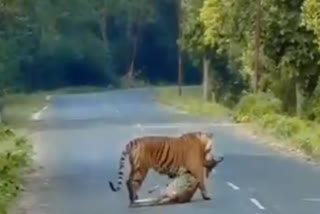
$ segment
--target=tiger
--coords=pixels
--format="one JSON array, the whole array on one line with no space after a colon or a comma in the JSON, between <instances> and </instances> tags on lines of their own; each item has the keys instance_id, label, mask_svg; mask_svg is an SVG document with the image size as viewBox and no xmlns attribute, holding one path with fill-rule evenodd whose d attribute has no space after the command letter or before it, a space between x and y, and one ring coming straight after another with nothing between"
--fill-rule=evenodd
<instances>
[{"instance_id":1,"label":"tiger","mask_svg":"<svg viewBox=\"0 0 320 214\"><path fill-rule=\"evenodd\" d=\"M211 200L206 188L204 179L203 166L205 162L205 157L212 149L213 139L213 134L208 132L202 132L198 131L194 132L184 133L178 137L158 136L148 136L136 138L130 141L126 146L121 155L118 172L118 186L114 187L113 183L109 181L109 185L112 191L116 192L120 190L120 185L122 184L124 163L127 155L129 156L129 162L131 167L128 180L126 182L130 203L138 199L137 193L141 186L150 168L153 169L161 175L166 175L171 178L175 177L181 167L185 167L199 182L199 187L203 200Z\"/></svg>"},{"instance_id":2,"label":"tiger","mask_svg":"<svg viewBox=\"0 0 320 214\"><path fill-rule=\"evenodd\" d=\"M166 187L159 197L155 198L152 198L137 200L131 205L132 207L147 206L163 205L167 204L182 203L190 202L195 193L198 188L199 183L193 175L186 168L182 167L179 170L179 175L173 179L170 183L166 185ZM225 159L223 156L216 161L213 156L209 156L211 158L206 160L205 169L207 179L213 168L214 168L221 162ZM157 186L152 188L147 192L151 193L160 188Z\"/></svg>"}]
</instances>

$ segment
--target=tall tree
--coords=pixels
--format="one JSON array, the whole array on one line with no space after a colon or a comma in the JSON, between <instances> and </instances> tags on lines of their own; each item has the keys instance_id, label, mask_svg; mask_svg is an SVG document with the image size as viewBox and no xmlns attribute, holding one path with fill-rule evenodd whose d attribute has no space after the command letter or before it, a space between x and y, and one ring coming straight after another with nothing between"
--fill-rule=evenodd
<instances>
[{"instance_id":1,"label":"tall tree","mask_svg":"<svg viewBox=\"0 0 320 214\"><path fill-rule=\"evenodd\" d=\"M182 0L182 5L183 19L181 22L182 26L179 41L179 43L183 51L187 53L195 65L202 67L203 79L203 96L204 100L209 101L211 98L211 91L209 75L210 67L210 53L212 50L209 46L204 43L203 30L203 25L199 18L200 13L200 9L203 3L203 0Z\"/></svg>"},{"instance_id":2,"label":"tall tree","mask_svg":"<svg viewBox=\"0 0 320 214\"><path fill-rule=\"evenodd\" d=\"M139 46L139 43L143 29L146 25L154 21L156 17L156 13L153 2L148 0L123 0L121 3L124 9L125 15L127 19L127 33L128 37L132 44L131 51L131 58L129 63L129 67L127 75L130 82L134 79L135 62Z\"/></svg>"},{"instance_id":3,"label":"tall tree","mask_svg":"<svg viewBox=\"0 0 320 214\"><path fill-rule=\"evenodd\" d=\"M266 10L265 15L265 25L266 29L264 39L264 51L270 60L271 59L276 67L268 72L273 73L278 72L282 78L288 79L287 80L285 87L288 88L292 85L295 92L295 96L293 100L296 104L295 110L297 115L301 117L304 99L310 97L316 85L319 74L319 67L317 62L320 58L316 46L312 43L315 39L314 34L301 25L301 7L303 3L303 0L293 2L279 1L274 0L269 2L269 10ZM281 94L282 98L287 97L289 92ZM287 101L287 108L290 108L290 104L291 102Z\"/></svg>"},{"instance_id":4,"label":"tall tree","mask_svg":"<svg viewBox=\"0 0 320 214\"><path fill-rule=\"evenodd\" d=\"M178 64L178 95L181 96L182 94L183 75L183 69L182 65L183 65L182 51L180 46L178 42L179 37L180 39L182 28L182 21L184 17L183 18L182 4L182 0L176 0L177 22L178 35L177 42L178 50L177 54Z\"/></svg>"},{"instance_id":5,"label":"tall tree","mask_svg":"<svg viewBox=\"0 0 320 214\"><path fill-rule=\"evenodd\" d=\"M249 67L244 67L247 65L247 61L253 61L253 55L247 53L251 53L254 46L250 44L254 39L254 28L256 19L256 4L249 0L230 0L226 1L212 0L204 0L204 3L201 9L200 15L200 19L204 27L204 40L205 44L217 50L218 53L227 53L229 57L234 58L238 61L241 61L243 68L242 70L247 74L249 74L250 79L252 80L254 76L254 64L251 62Z\"/></svg>"},{"instance_id":6,"label":"tall tree","mask_svg":"<svg viewBox=\"0 0 320 214\"><path fill-rule=\"evenodd\" d=\"M255 93L258 91L259 87L259 82L261 74L260 57L260 49L261 33L260 35L261 30L262 8L261 4L261 0L256 0L256 4L257 4L256 8L257 12L256 11L255 28L255 58L254 62L255 60L254 82L253 87L254 85L254 89L253 89Z\"/></svg>"}]
</instances>

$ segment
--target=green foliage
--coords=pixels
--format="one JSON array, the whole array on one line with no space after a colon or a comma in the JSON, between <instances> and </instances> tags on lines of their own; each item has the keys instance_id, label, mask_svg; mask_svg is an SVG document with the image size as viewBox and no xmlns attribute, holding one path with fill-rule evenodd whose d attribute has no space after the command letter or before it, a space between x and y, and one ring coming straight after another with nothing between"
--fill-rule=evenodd
<instances>
[{"instance_id":1,"label":"green foliage","mask_svg":"<svg viewBox=\"0 0 320 214\"><path fill-rule=\"evenodd\" d=\"M265 93L259 93L257 94L250 94L246 95L243 97L235 108L234 114L234 118L236 122L249 122L254 121L258 118L260 118L267 114L273 114L280 113L281 111L281 100L280 100L276 98L271 94Z\"/></svg>"},{"instance_id":2,"label":"green foliage","mask_svg":"<svg viewBox=\"0 0 320 214\"><path fill-rule=\"evenodd\" d=\"M319 145L320 139L320 134L319 136L320 126L317 124L312 124L314 125L310 125L307 129L301 130L293 135L292 139L294 144L298 146L297 147L304 151L308 154L316 158L319 158L320 156L320 143Z\"/></svg>"},{"instance_id":3,"label":"green foliage","mask_svg":"<svg viewBox=\"0 0 320 214\"><path fill-rule=\"evenodd\" d=\"M282 115L272 113L270 114L266 114L261 117L258 121L260 125L268 130L270 130L276 135L280 137L289 138L290 138L297 133L308 128L308 124L304 121L296 117L290 117Z\"/></svg>"},{"instance_id":4,"label":"green foliage","mask_svg":"<svg viewBox=\"0 0 320 214\"><path fill-rule=\"evenodd\" d=\"M31 159L30 158L31 147L28 143L26 139L17 135L13 130L6 128L0 126L0 213L6 213L9 203L16 197L19 190L20 190L21 174L23 169L30 164Z\"/></svg>"},{"instance_id":5,"label":"green foliage","mask_svg":"<svg viewBox=\"0 0 320 214\"><path fill-rule=\"evenodd\" d=\"M205 42L212 47L217 47L221 50L226 49L235 42L242 44L247 42L251 38L254 27L253 22L255 15L255 1L243 0L231 0L227 1L211 0L205 0L202 9L201 7L200 19L204 26L204 32Z\"/></svg>"},{"instance_id":6,"label":"green foliage","mask_svg":"<svg viewBox=\"0 0 320 214\"><path fill-rule=\"evenodd\" d=\"M211 83L216 102L220 103L229 107L229 108L233 108L239 101L244 92L248 89L248 84L241 74L238 71L239 67L234 63L229 61L228 57L225 53L224 55L220 55L216 56L212 59L212 71L210 76L211 78Z\"/></svg>"},{"instance_id":7,"label":"green foliage","mask_svg":"<svg viewBox=\"0 0 320 214\"><path fill-rule=\"evenodd\" d=\"M296 117L290 117L278 114L270 113L272 114L265 114L262 118L257 119L258 124L265 130L273 135L278 137L285 142L303 151L309 155L313 156L317 158L320 157L320 134L319 136L320 125L316 124L300 119Z\"/></svg>"},{"instance_id":8,"label":"green foliage","mask_svg":"<svg viewBox=\"0 0 320 214\"><path fill-rule=\"evenodd\" d=\"M291 4L287 4L286 2L274 1L272 3L273 7L265 15L265 20L266 26L264 39L265 43L264 48L264 52L268 57L272 63L271 63L267 64L266 69L270 77L268 81L270 89L279 97L284 100L284 107L289 110L291 106L297 106L302 105L297 98L298 94L295 95L294 99L289 100L287 98L290 92L285 89L293 89L297 93L296 88L299 87L301 94L307 99L311 96L316 85L319 74L319 66L317 63L320 58L319 52L313 42L316 37L311 31L307 30L305 26L301 25L301 12L300 8L304 2L301 0ZM278 77L281 81L275 81L273 80ZM282 87L282 90L276 90ZM273 65L268 67L271 64Z\"/></svg>"},{"instance_id":9,"label":"green foliage","mask_svg":"<svg viewBox=\"0 0 320 214\"><path fill-rule=\"evenodd\" d=\"M320 46L320 2L317 0L304 0L302 10L302 24L307 27L307 29L311 30L315 33L316 37L317 37L315 42L318 44L318 49Z\"/></svg>"},{"instance_id":10,"label":"green foliage","mask_svg":"<svg viewBox=\"0 0 320 214\"><path fill-rule=\"evenodd\" d=\"M204 54L208 51L206 46L204 42L203 33L203 27L201 22L199 18L201 5L202 7L203 0L182 0L181 2L182 16L180 37L178 40L180 46L184 51L188 53L188 55L196 65L201 64L201 60Z\"/></svg>"},{"instance_id":11,"label":"green foliage","mask_svg":"<svg viewBox=\"0 0 320 214\"><path fill-rule=\"evenodd\" d=\"M265 132L271 134L291 146L295 147L316 158L320 157L320 137L319 132L320 128L319 124L308 121L295 117L286 116L281 114L281 103L279 100L268 94L257 94L255 95L249 94L240 101L235 111L234 118L237 122L252 122Z\"/></svg>"}]
</instances>

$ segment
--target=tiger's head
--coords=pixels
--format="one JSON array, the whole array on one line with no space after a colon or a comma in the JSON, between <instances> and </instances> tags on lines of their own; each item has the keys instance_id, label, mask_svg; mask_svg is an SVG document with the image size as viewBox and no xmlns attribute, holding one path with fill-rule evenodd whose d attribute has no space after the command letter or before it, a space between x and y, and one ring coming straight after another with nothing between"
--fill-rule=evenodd
<instances>
[{"instance_id":1,"label":"tiger's head","mask_svg":"<svg viewBox=\"0 0 320 214\"><path fill-rule=\"evenodd\" d=\"M195 132L191 132L185 133L180 136L183 138L197 138L202 144L204 148L204 150L206 154L212 151L213 143L213 133L209 132L205 132L197 131Z\"/></svg>"}]
</instances>

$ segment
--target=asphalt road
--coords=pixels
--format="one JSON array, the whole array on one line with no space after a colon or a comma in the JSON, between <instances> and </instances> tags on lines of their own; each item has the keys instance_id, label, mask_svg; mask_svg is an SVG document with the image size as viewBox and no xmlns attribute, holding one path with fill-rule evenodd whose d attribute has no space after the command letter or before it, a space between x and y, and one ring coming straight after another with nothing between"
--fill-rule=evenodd
<instances>
[{"instance_id":1,"label":"asphalt road","mask_svg":"<svg viewBox=\"0 0 320 214\"><path fill-rule=\"evenodd\" d=\"M132 89L93 94L56 96L51 98L51 103L41 115L35 125L35 132L32 136L35 143L35 162L43 167L32 175L25 196L21 203L21 213L44 214L86 214L163 213L192 214L196 213L243 214L257 214L261 213L278 214L320 214L320 168L298 160L277 153L260 144L255 143L253 139L246 138L236 133L234 125L204 118L197 118L171 108L166 107L155 102L150 89ZM213 196L212 201L203 201L198 191L191 203L181 205L137 208L128 208L128 198L125 186L118 193L114 193L109 189L108 180L116 181L118 164L120 153L126 143L131 139L138 136L151 134L164 135L177 135L190 130L212 130L215 135L216 154L225 156L225 160L216 170L209 180L209 191ZM147 196L146 189L154 185L165 182L166 178L152 172L148 176L140 192L140 198Z\"/></svg>"}]
</instances>

